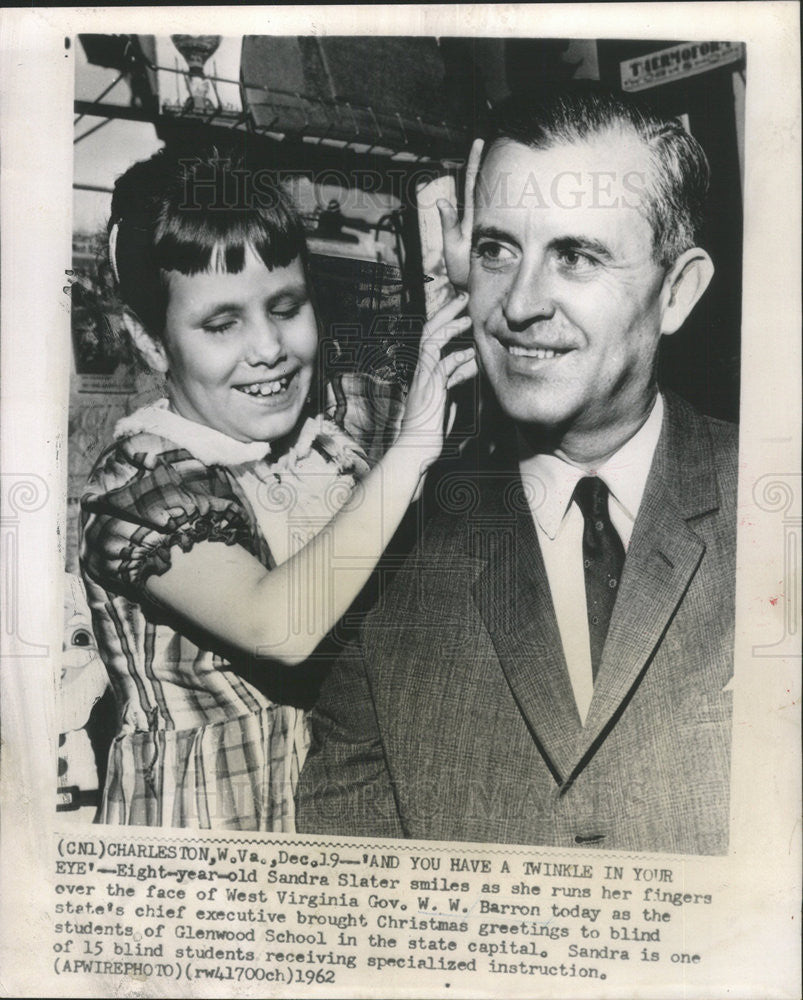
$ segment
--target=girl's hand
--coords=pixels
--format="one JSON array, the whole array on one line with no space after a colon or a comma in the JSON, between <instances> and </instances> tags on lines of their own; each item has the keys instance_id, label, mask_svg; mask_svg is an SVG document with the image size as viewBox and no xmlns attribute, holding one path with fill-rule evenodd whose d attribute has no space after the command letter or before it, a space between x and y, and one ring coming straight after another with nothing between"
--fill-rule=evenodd
<instances>
[{"instance_id":1,"label":"girl's hand","mask_svg":"<svg viewBox=\"0 0 803 1000\"><path fill-rule=\"evenodd\" d=\"M297 552L270 572L242 546L204 540L185 553L176 545L171 551L171 565L165 573L151 575L146 584L149 595L187 621L250 655L268 657L288 665L303 663L340 619L364 587L410 505L422 487L424 472L442 451L448 389L474 376L478 370L473 347L442 357L442 351L451 339L470 327L470 317L463 315L469 297L464 293L439 310L425 326L421 337L419 359L409 390L400 436L359 484L350 497L325 526Z\"/></svg>"},{"instance_id":2,"label":"girl's hand","mask_svg":"<svg viewBox=\"0 0 803 1000\"><path fill-rule=\"evenodd\" d=\"M464 196L464 209L462 222L455 207L449 201L442 199L436 203L440 215L444 246L444 255L448 277L457 290L468 288L471 241L473 223L475 187L484 140L476 139L472 144L466 169Z\"/></svg>"},{"instance_id":3,"label":"girl's hand","mask_svg":"<svg viewBox=\"0 0 803 1000\"><path fill-rule=\"evenodd\" d=\"M437 312L424 327L421 338L418 363L409 390L398 444L415 449L416 455L410 459L419 462L422 474L439 456L443 447L446 404L449 389L475 376L478 372L474 347L467 348L442 357L443 348L455 337L470 328L472 320L466 315L461 315L468 302L467 293L461 293ZM454 411L452 407L449 423L453 423Z\"/></svg>"},{"instance_id":4,"label":"girl's hand","mask_svg":"<svg viewBox=\"0 0 803 1000\"><path fill-rule=\"evenodd\" d=\"M184 553L177 545L171 551L171 565L166 572L149 576L146 586L150 595L185 620L250 655L268 657L288 665L303 663L349 608L365 585L422 484L425 470L440 454L444 438L444 416L449 388L473 376L478 371L473 347L442 358L442 350L453 337L469 328L470 319L462 315L469 297L463 294L435 313L422 332L418 366L412 380L399 439L374 466L331 520L301 549L270 572L242 546L209 541L200 542Z\"/></svg>"}]
</instances>

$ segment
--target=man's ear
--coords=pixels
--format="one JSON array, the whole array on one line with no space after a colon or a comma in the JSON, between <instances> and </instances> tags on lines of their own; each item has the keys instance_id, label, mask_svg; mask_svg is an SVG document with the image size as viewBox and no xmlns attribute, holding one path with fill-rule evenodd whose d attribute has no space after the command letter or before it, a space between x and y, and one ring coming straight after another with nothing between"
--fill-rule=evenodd
<instances>
[{"instance_id":1,"label":"man's ear","mask_svg":"<svg viewBox=\"0 0 803 1000\"><path fill-rule=\"evenodd\" d=\"M714 273L714 266L708 253L700 247L694 247L681 254L665 277L661 293L661 334L670 336L679 329L705 291Z\"/></svg>"},{"instance_id":2,"label":"man's ear","mask_svg":"<svg viewBox=\"0 0 803 1000\"><path fill-rule=\"evenodd\" d=\"M163 344L152 336L133 312L128 309L123 309L122 319L127 331L135 347L147 365L152 371L164 374L168 371L168 359Z\"/></svg>"}]
</instances>

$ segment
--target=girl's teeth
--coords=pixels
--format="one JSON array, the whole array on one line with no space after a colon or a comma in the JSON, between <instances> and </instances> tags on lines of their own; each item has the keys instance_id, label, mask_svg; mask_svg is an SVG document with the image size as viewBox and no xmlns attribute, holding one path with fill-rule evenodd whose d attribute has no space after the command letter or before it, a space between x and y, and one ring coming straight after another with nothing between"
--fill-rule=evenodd
<instances>
[{"instance_id":1,"label":"girl's teeth","mask_svg":"<svg viewBox=\"0 0 803 1000\"><path fill-rule=\"evenodd\" d=\"M288 380L286 377L279 380L252 384L240 387L240 391L250 395L266 397L267 396L274 395L283 391L287 388Z\"/></svg>"},{"instance_id":2,"label":"girl's teeth","mask_svg":"<svg viewBox=\"0 0 803 1000\"><path fill-rule=\"evenodd\" d=\"M559 352L549 349L534 348L530 349L511 345L508 349L511 354L515 356L522 356L540 359L550 359L556 357Z\"/></svg>"}]
</instances>

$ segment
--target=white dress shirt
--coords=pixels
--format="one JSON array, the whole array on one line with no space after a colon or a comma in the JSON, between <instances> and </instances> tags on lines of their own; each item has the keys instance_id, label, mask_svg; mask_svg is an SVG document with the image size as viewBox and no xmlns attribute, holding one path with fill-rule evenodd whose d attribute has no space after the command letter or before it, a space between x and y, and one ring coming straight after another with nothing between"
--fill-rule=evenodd
<instances>
[{"instance_id":1,"label":"white dress shirt","mask_svg":"<svg viewBox=\"0 0 803 1000\"><path fill-rule=\"evenodd\" d=\"M555 454L529 455L520 459L520 469L532 512L543 557L570 679L581 721L585 723L593 693L593 682L582 554L583 516L577 504L571 502L576 483L586 475L599 475L610 491L609 516L627 551L661 429L664 409L662 398L658 395L649 417L634 436L597 468L580 467Z\"/></svg>"}]
</instances>

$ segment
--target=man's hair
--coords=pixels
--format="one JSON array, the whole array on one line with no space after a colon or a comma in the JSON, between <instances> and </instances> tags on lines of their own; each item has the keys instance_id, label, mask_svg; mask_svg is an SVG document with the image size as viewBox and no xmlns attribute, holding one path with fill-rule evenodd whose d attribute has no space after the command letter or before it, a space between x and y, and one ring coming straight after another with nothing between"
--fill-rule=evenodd
<instances>
[{"instance_id":1,"label":"man's hair","mask_svg":"<svg viewBox=\"0 0 803 1000\"><path fill-rule=\"evenodd\" d=\"M581 81L535 96L519 94L505 100L493 109L485 150L496 140L511 140L536 150L551 148L557 145L578 143L606 133L630 129L643 141L651 159L652 169L646 181L644 211L653 232L653 249L656 260L663 266L670 266L682 252L698 244L710 174L708 162L702 148L677 119L664 119L642 105L590 81Z\"/></svg>"},{"instance_id":2,"label":"man's hair","mask_svg":"<svg viewBox=\"0 0 803 1000\"><path fill-rule=\"evenodd\" d=\"M168 297L166 273L176 271L189 276L209 271L239 272L244 268L246 248L251 245L269 270L284 267L300 257L306 276L307 252L303 222L291 200L264 167L250 163L243 150L221 151L212 147L192 156L178 156L163 149L147 160L136 163L115 181L108 232L116 231L110 247L110 258L120 297L156 339L162 336Z\"/></svg>"}]
</instances>

